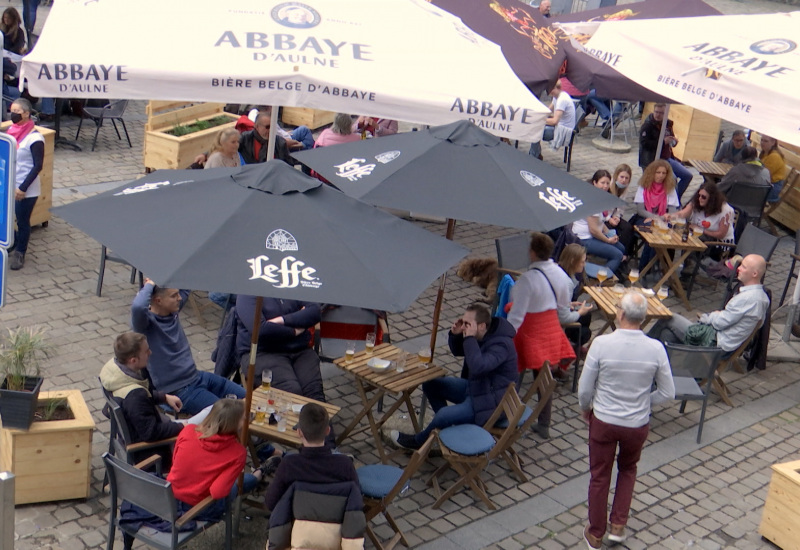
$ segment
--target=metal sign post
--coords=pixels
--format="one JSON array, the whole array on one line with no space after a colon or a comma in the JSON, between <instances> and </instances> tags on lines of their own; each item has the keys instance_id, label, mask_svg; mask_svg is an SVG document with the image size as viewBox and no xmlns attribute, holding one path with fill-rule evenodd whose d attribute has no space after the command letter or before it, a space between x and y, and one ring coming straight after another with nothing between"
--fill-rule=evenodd
<instances>
[{"instance_id":1,"label":"metal sign post","mask_svg":"<svg viewBox=\"0 0 800 550\"><path fill-rule=\"evenodd\" d=\"M14 211L16 184L16 168L15 164L16 158L17 143L14 138L4 133L0 133L0 263L0 308L5 302L8 257L7 248L13 245L14 231Z\"/></svg>"},{"instance_id":2,"label":"metal sign post","mask_svg":"<svg viewBox=\"0 0 800 550\"><path fill-rule=\"evenodd\" d=\"M15 477L13 473L7 472L0 472L0 550L13 550L14 546L15 520Z\"/></svg>"}]
</instances>

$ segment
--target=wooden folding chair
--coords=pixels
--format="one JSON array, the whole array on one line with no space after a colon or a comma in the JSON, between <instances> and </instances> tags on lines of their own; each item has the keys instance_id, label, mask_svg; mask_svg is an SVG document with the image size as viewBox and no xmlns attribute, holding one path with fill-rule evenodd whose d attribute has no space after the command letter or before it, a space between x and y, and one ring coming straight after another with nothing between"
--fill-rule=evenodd
<instances>
[{"instance_id":1,"label":"wooden folding chair","mask_svg":"<svg viewBox=\"0 0 800 550\"><path fill-rule=\"evenodd\" d=\"M413 453L409 462L404 470L391 465L377 464L363 466L357 469L360 484L364 500L364 512L367 523L366 528L367 535L378 550L392 550L400 541L406 548L410 546L402 531L388 509L393 500L408 489L411 478L415 475L420 466L425 462L434 441L434 435L431 435L421 447ZM369 522L379 514L382 514L394 533L393 537L384 543L379 540Z\"/></svg>"},{"instance_id":2,"label":"wooden folding chair","mask_svg":"<svg viewBox=\"0 0 800 550\"><path fill-rule=\"evenodd\" d=\"M757 324L753 331L733 353L730 357L721 360L716 370L712 384L720 396L723 402L730 406L734 406L730 399L727 386L720 376L732 366L740 373L745 373L738 364L738 360L750 344L760 330L764 320L760 320Z\"/></svg>"},{"instance_id":3,"label":"wooden folding chair","mask_svg":"<svg viewBox=\"0 0 800 550\"><path fill-rule=\"evenodd\" d=\"M447 463L436 470L428 480L428 484L433 486L438 498L432 508L437 509L463 487L467 486L493 511L496 507L487 494L485 485L479 475L487 465L507 449L508 441L513 437L522 416L526 410L517 393L515 383L510 383L500 403L483 427L471 424L453 426L436 431L436 438ZM437 478L450 468L454 469L460 477L443 493ZM488 431L494 427L503 414L509 421L509 425L497 439Z\"/></svg>"},{"instance_id":4,"label":"wooden folding chair","mask_svg":"<svg viewBox=\"0 0 800 550\"><path fill-rule=\"evenodd\" d=\"M522 469L522 459L514 448L514 444L518 441L520 437L528 433L531 426L538 418L547 402L552 396L557 385L548 364L541 368L526 396L532 396L535 391L540 392L537 406L533 409L525 405L523 414L511 435L506 441L505 447L498 450L499 455L502 456L517 476L521 483L528 481L527 477ZM510 424L505 416L489 429L490 433L500 440ZM527 403L527 399L523 404Z\"/></svg>"}]
</instances>

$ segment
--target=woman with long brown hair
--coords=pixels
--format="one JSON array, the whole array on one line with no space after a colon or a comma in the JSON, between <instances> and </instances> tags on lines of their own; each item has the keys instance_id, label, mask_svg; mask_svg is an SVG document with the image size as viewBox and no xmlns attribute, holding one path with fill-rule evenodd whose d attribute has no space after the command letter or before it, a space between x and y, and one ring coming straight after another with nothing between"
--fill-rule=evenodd
<instances>
[{"instance_id":1,"label":"woman with long brown hair","mask_svg":"<svg viewBox=\"0 0 800 550\"><path fill-rule=\"evenodd\" d=\"M677 191L677 183L670 163L662 159L658 159L649 164L645 169L638 183L638 187L634 200L637 207L637 214L634 223L638 225L651 224L654 219L663 219L671 211L677 210L680 206L680 201ZM655 255L655 251L650 246L644 246L639 260L639 269L643 269Z\"/></svg>"},{"instance_id":2,"label":"woman with long brown hair","mask_svg":"<svg viewBox=\"0 0 800 550\"><path fill-rule=\"evenodd\" d=\"M5 9L0 20L0 30L3 34L3 49L19 55L24 55L27 51L25 45L26 43L24 31L21 27L21 17L18 11L13 7Z\"/></svg>"}]
</instances>

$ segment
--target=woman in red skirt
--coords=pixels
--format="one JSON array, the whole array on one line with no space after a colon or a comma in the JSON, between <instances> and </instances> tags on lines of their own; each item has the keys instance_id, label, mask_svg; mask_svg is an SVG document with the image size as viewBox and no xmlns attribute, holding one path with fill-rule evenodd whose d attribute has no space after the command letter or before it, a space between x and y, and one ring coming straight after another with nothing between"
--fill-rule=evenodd
<instances>
[{"instance_id":1,"label":"woman in red skirt","mask_svg":"<svg viewBox=\"0 0 800 550\"><path fill-rule=\"evenodd\" d=\"M530 254L531 266L519 279L512 290L513 303L508 315L508 320L518 332L514 340L518 356L518 368L521 374L527 369L538 371L546 361L554 367L566 369L576 357L574 351L561 326L561 317L569 314L572 291L572 285L568 275L550 259L554 245L552 239L544 233L533 232L531 236ZM552 402L552 397L544 408L534 429L544 439L549 438Z\"/></svg>"}]
</instances>

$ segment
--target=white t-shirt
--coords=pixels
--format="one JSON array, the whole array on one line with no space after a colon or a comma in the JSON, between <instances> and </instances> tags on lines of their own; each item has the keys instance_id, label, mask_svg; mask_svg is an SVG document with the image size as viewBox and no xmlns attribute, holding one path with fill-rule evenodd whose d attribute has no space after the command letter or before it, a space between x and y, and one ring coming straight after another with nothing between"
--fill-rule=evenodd
<instances>
[{"instance_id":1,"label":"white t-shirt","mask_svg":"<svg viewBox=\"0 0 800 550\"><path fill-rule=\"evenodd\" d=\"M673 190L667 197L667 202L668 210L670 206L676 209L680 207L680 200L677 193L677 190L673 189ZM644 190L640 185L637 189L634 199L634 203L644 204Z\"/></svg>"},{"instance_id":2,"label":"white t-shirt","mask_svg":"<svg viewBox=\"0 0 800 550\"><path fill-rule=\"evenodd\" d=\"M566 92L562 91L556 99L555 98L554 112L559 110L564 111L558 123L559 125L567 127L571 132L574 128L576 123L576 115L574 103L570 95Z\"/></svg>"},{"instance_id":3,"label":"white t-shirt","mask_svg":"<svg viewBox=\"0 0 800 550\"><path fill-rule=\"evenodd\" d=\"M582 240L593 238L588 223L588 219L585 218L574 221L572 225L572 231L576 237ZM603 213L599 213L592 216L591 217L603 219Z\"/></svg>"},{"instance_id":4,"label":"white t-shirt","mask_svg":"<svg viewBox=\"0 0 800 550\"><path fill-rule=\"evenodd\" d=\"M734 227L733 223L734 217L734 213L733 209L728 203L724 203L723 207L720 213L710 216L706 215L704 212L692 210L689 221L692 224L700 226L705 230L718 231L721 223L724 220L728 225L728 229L726 235L720 240L724 242L734 243Z\"/></svg>"}]
</instances>

